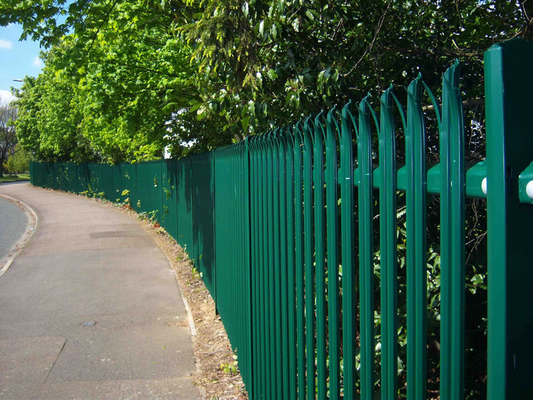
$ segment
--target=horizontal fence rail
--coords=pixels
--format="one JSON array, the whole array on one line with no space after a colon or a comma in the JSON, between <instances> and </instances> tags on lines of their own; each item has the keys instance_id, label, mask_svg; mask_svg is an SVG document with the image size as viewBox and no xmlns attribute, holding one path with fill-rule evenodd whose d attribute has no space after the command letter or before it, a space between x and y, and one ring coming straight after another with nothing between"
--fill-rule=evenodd
<instances>
[{"instance_id":1,"label":"horizontal fence rail","mask_svg":"<svg viewBox=\"0 0 533 400\"><path fill-rule=\"evenodd\" d=\"M504 168L522 142L511 138L516 125L531 130L513 110L513 102L500 94L521 92L505 66L522 57L526 66L533 56L532 44L519 40L492 47L487 53L487 111L488 160L467 167L463 110L457 62L443 75L439 101L419 75L407 88L406 108L391 85L378 100L369 98L330 110L215 151L182 159L117 166L31 163L31 180L34 185L103 197L126 204L160 224L189 252L215 301L236 354L247 391L252 399L409 399L516 398L532 392L529 363L519 355L533 353L524 330L533 323L532 313L515 311L533 300L525 287L519 294L506 284L507 279L519 286L516 276L533 274L524 270L523 247L510 245L507 228L524 232L517 242L528 236L524 230L533 217L525 187L533 175L528 168L533 144L530 133L510 173ZM484 347L480 365L488 364L488 389L473 390L466 367L466 322L466 204L469 198L485 199L488 195L489 277L488 297L489 345ZM428 148L428 139L438 138L438 150ZM438 162L429 165L429 152Z\"/></svg>"}]
</instances>

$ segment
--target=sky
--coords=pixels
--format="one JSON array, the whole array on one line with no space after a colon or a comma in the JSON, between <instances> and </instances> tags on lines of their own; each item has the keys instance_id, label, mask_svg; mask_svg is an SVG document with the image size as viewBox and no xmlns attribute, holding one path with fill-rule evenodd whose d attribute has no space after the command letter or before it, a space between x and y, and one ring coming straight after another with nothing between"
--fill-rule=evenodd
<instances>
[{"instance_id":1,"label":"sky","mask_svg":"<svg viewBox=\"0 0 533 400\"><path fill-rule=\"evenodd\" d=\"M10 88L13 86L17 88L21 87L22 83L13 81L16 79L22 79L26 76L37 76L40 72L43 66L43 62L39 57L40 48L38 43L29 40L19 41L22 31L22 26L12 24L5 27L0 27L0 103L5 104L13 99Z\"/></svg>"}]
</instances>

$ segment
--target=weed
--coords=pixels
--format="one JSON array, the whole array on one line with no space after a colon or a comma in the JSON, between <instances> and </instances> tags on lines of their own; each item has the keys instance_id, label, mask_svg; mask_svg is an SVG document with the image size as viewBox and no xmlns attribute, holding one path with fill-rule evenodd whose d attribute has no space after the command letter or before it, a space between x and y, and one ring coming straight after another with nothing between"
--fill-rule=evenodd
<instances>
[{"instance_id":1,"label":"weed","mask_svg":"<svg viewBox=\"0 0 533 400\"><path fill-rule=\"evenodd\" d=\"M224 363L221 365L221 369L224 373L228 373L232 375L237 374L237 362L235 361L231 363Z\"/></svg>"},{"instance_id":2,"label":"weed","mask_svg":"<svg viewBox=\"0 0 533 400\"><path fill-rule=\"evenodd\" d=\"M199 279L201 275L200 274L196 267L193 266L191 270L193 279Z\"/></svg>"},{"instance_id":3,"label":"weed","mask_svg":"<svg viewBox=\"0 0 533 400\"><path fill-rule=\"evenodd\" d=\"M156 217L157 212L158 214L158 210L153 210L148 213L149 214L149 218L151 222L155 224L157 222Z\"/></svg>"},{"instance_id":4,"label":"weed","mask_svg":"<svg viewBox=\"0 0 533 400\"><path fill-rule=\"evenodd\" d=\"M121 194L124 197L126 197L122 202L123 207L130 210L132 209L130 202L130 197L129 199L130 192L128 189L124 189ZM117 199L117 203L120 203L120 199Z\"/></svg>"},{"instance_id":5,"label":"weed","mask_svg":"<svg viewBox=\"0 0 533 400\"><path fill-rule=\"evenodd\" d=\"M234 361L230 363L222 363L220 367L223 372L226 373L233 375L237 374L238 372L238 365L237 356L233 355Z\"/></svg>"}]
</instances>

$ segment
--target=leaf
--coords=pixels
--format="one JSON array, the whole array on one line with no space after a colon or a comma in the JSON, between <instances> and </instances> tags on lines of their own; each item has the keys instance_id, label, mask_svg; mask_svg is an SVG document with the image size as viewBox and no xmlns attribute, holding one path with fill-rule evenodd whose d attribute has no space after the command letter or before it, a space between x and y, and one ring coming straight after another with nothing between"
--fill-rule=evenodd
<instances>
[{"instance_id":1,"label":"leaf","mask_svg":"<svg viewBox=\"0 0 533 400\"><path fill-rule=\"evenodd\" d=\"M274 69L270 69L269 71L268 69L267 76L272 80L274 80L278 78L278 75Z\"/></svg>"}]
</instances>

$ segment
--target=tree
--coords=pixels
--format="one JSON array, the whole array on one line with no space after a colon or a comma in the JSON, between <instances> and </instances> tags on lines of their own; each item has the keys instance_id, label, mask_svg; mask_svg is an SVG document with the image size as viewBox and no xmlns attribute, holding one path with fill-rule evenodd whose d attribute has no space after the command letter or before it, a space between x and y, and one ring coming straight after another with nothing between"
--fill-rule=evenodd
<instances>
[{"instance_id":1,"label":"tree","mask_svg":"<svg viewBox=\"0 0 533 400\"><path fill-rule=\"evenodd\" d=\"M17 132L21 145L35 160L84 162L89 161L97 161L99 158L92 145L81 133L79 127L80 115L75 106L75 85L51 68L49 62L37 78L26 77L20 90L14 91L18 99L16 103L19 110L19 116L16 123ZM51 60L54 56L54 50L46 55L45 60Z\"/></svg>"},{"instance_id":2,"label":"tree","mask_svg":"<svg viewBox=\"0 0 533 400\"><path fill-rule=\"evenodd\" d=\"M41 76L17 93L20 97L21 117L19 133L23 145L38 160L64 160L72 150L72 161L99 160L112 163L131 162L161 158L166 147L176 156L192 151L204 151L229 142L230 136L218 134L221 117L197 122L197 111L203 101L195 80L196 70L190 61L191 48L168 28L173 24L170 14L145 7L140 0L114 4L104 13L100 24L87 24L85 30L58 38L44 56L45 67ZM190 129L204 128L202 134L194 134ZM83 151L81 155L75 152L90 147L90 151ZM92 10L91 18L101 15ZM99 8L97 1L90 8Z\"/></svg>"},{"instance_id":3,"label":"tree","mask_svg":"<svg viewBox=\"0 0 533 400\"><path fill-rule=\"evenodd\" d=\"M463 75L462 84L466 97L482 95L483 79L482 61L484 51L494 43L520 36L531 40L533 31L531 21L533 8L522 1L491 1L463 0L447 2L371 0L302 2L293 0L259 1L210 0L194 4L200 9L192 15L177 10L176 17L183 34L195 49L193 56L205 75L214 108L226 115L230 125L247 133L262 131L285 124L333 105L346 103L350 99L360 100L369 90L378 95L392 83L404 86L421 71L429 86L438 87L443 71L457 59L461 60ZM178 10L177 2L164 3Z\"/></svg>"},{"instance_id":4,"label":"tree","mask_svg":"<svg viewBox=\"0 0 533 400\"><path fill-rule=\"evenodd\" d=\"M12 153L7 161L7 171L12 174L23 173L29 171L30 157L28 153L20 146L19 142L15 147L13 154Z\"/></svg>"},{"instance_id":5,"label":"tree","mask_svg":"<svg viewBox=\"0 0 533 400\"><path fill-rule=\"evenodd\" d=\"M14 122L17 118L17 111L16 107L10 104L0 105L0 177L2 177L4 172L4 163L14 151L17 143L17 138L14 125Z\"/></svg>"},{"instance_id":6,"label":"tree","mask_svg":"<svg viewBox=\"0 0 533 400\"><path fill-rule=\"evenodd\" d=\"M322 109L362 98L368 91L377 95L392 82L400 89L421 71L430 87L439 86L442 72L457 58L462 63L464 98L482 96L483 79L482 60L484 51L494 43L520 36L531 40L533 7L524 1L491 1L465 0L433 2L423 1L362 0L341 2L326 0L307 2L296 0L261 1L211 0L136 0L119 2L115 0L74 0L36 1L0 0L0 26L15 21L23 24L24 34L62 54L53 58L53 69L72 85L77 96L81 132L103 159L112 162L160 157L165 146L182 150L185 136L203 149L292 122ZM203 125L207 130L201 133L185 129Z\"/></svg>"}]
</instances>

